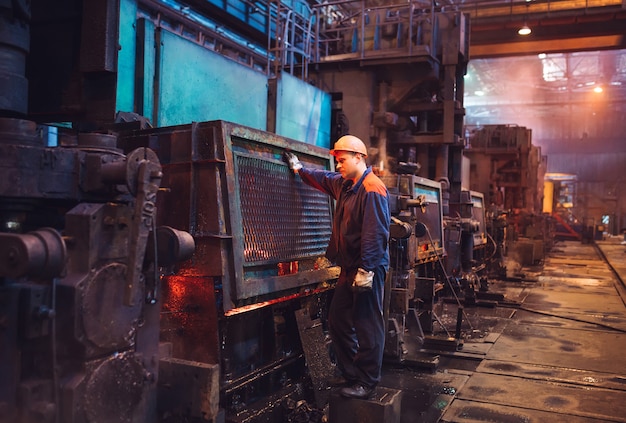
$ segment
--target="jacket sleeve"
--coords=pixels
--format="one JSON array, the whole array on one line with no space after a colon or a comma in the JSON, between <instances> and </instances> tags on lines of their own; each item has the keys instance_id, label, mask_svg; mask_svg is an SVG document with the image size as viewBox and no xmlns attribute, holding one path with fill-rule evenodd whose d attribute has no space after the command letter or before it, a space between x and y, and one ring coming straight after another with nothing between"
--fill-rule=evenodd
<instances>
[{"instance_id":1,"label":"jacket sleeve","mask_svg":"<svg viewBox=\"0 0 626 423\"><path fill-rule=\"evenodd\" d=\"M337 173L318 169L312 169L302 168L298 173L304 183L329 195L336 200L339 196L342 184L341 179L341 175Z\"/></svg>"},{"instance_id":2,"label":"jacket sleeve","mask_svg":"<svg viewBox=\"0 0 626 423\"><path fill-rule=\"evenodd\" d=\"M387 264L387 255L390 220L390 212L389 208L388 197L378 192L367 192L365 202L361 243L361 262L364 269L370 271L382 264Z\"/></svg>"}]
</instances>

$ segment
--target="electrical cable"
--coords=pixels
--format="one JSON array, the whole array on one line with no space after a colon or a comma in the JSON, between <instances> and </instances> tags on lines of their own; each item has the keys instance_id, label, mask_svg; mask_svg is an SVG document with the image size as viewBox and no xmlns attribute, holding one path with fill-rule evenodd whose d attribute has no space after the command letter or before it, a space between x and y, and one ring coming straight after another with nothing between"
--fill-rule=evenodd
<instances>
[{"instance_id":1,"label":"electrical cable","mask_svg":"<svg viewBox=\"0 0 626 423\"><path fill-rule=\"evenodd\" d=\"M545 316L559 318L572 321L594 325L622 333L626 333L626 329L617 328L606 324L570 317L555 314L532 309L522 306L503 304L499 304L499 306L513 308L532 313L543 315Z\"/></svg>"},{"instance_id":2,"label":"electrical cable","mask_svg":"<svg viewBox=\"0 0 626 423\"><path fill-rule=\"evenodd\" d=\"M472 272L477 273L483 270L487 267L487 262L491 262L495 256L497 251L497 244L496 242L491 235L487 232L486 231L486 235L493 245L493 250L490 255L490 256L485 258L482 264L476 267L472 267Z\"/></svg>"},{"instance_id":3,"label":"electrical cable","mask_svg":"<svg viewBox=\"0 0 626 423\"><path fill-rule=\"evenodd\" d=\"M488 238L493 244L493 251L491 255L485 260L489 260L490 261L496 255L497 249L497 244L496 242L491 235L487 232L486 233L486 234Z\"/></svg>"},{"instance_id":4,"label":"electrical cable","mask_svg":"<svg viewBox=\"0 0 626 423\"><path fill-rule=\"evenodd\" d=\"M153 265L154 269L153 279L154 286L152 288L151 298L150 300L153 305L157 302L157 297L159 294L159 289L158 289L160 281L159 273L158 258L157 232L156 221L155 217L153 215L152 222L153 250L154 258Z\"/></svg>"}]
</instances>

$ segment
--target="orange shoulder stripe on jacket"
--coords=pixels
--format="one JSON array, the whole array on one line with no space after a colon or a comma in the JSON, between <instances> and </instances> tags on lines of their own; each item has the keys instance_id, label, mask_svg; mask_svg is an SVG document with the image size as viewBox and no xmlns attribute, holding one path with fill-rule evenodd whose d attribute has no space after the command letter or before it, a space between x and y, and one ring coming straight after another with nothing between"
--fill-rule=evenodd
<instances>
[{"instance_id":1,"label":"orange shoulder stripe on jacket","mask_svg":"<svg viewBox=\"0 0 626 423\"><path fill-rule=\"evenodd\" d=\"M374 174L370 173L365 177L363 181L363 185L367 192L375 192L381 195L385 196L387 195L387 191L386 187L382 181Z\"/></svg>"}]
</instances>

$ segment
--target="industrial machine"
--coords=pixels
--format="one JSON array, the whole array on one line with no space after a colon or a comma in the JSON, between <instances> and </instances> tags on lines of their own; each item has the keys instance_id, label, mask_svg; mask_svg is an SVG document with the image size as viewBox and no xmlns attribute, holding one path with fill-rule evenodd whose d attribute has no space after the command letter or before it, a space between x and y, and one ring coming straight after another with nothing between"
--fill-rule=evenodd
<instances>
[{"instance_id":1,"label":"industrial machine","mask_svg":"<svg viewBox=\"0 0 626 423\"><path fill-rule=\"evenodd\" d=\"M195 243L188 234L172 228L156 226L156 199L162 176L160 161L151 149L139 148L124 155L115 145L116 137L105 134L80 134L75 138L65 138L60 147L47 147L40 128L32 121L4 118L0 120L0 150L4 158L2 166L3 182L0 191L0 214L4 231L0 235L0 285L2 336L0 422L80 422L97 420L138 421L154 417L159 350L158 325L160 304L159 269L189 257Z\"/></svg>"},{"instance_id":2,"label":"industrial machine","mask_svg":"<svg viewBox=\"0 0 626 423\"><path fill-rule=\"evenodd\" d=\"M401 361L408 350L407 346L411 341L406 336L413 336L418 343L422 342L426 333L431 333L434 319L432 314L436 291L441 288L443 278L444 240L441 184L415 175L406 174L381 177L390 191L392 219L390 235L391 279L388 323L390 327L386 341L386 356ZM413 335L407 335L410 326L414 329Z\"/></svg>"},{"instance_id":3,"label":"industrial machine","mask_svg":"<svg viewBox=\"0 0 626 423\"><path fill-rule=\"evenodd\" d=\"M542 261L546 251L551 248L554 237L554 218L543 213L544 193L544 178L547 167L547 157L542 155L540 147L532 144L532 131L528 128L515 125L485 125L478 128L467 129L469 134L468 147L464 154L470 161L470 171L471 189L484 193L490 219L497 219L493 222L494 234L498 233L497 227L502 225L503 219L508 229L506 238L499 241L497 250L502 251L516 263L509 267L518 267L522 265L532 265Z\"/></svg>"},{"instance_id":4,"label":"industrial machine","mask_svg":"<svg viewBox=\"0 0 626 423\"><path fill-rule=\"evenodd\" d=\"M162 416L175 415L214 419L221 413L244 420L260 412L252 404L261 402L265 413L271 413L267 399L319 394L326 386L318 386L306 369L305 353L301 341L312 322L322 318L334 280L339 274L339 268L330 265L324 257L332 226L332 203L327 196L307 186L289 170L282 158L284 150L294 151L306 166L330 170L333 166L328 150L222 120L131 132L120 137L127 150L150 145L162 160L165 191L158 198L158 207L168 208L171 212L161 215L159 223L192 233L197 245L194 256L177 273L164 278L161 341L170 347L163 359L159 406ZM204 398L197 396L198 386L187 382L191 370L205 387ZM322 337L318 355L329 356L327 346ZM321 369L328 376L332 368Z\"/></svg>"}]
</instances>

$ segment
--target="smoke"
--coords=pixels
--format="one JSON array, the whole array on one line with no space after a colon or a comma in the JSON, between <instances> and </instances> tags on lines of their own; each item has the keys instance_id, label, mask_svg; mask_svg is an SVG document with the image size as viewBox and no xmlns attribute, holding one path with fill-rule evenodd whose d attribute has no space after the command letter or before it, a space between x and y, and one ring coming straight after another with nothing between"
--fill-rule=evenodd
<instances>
[{"instance_id":1,"label":"smoke","mask_svg":"<svg viewBox=\"0 0 626 423\"><path fill-rule=\"evenodd\" d=\"M507 256L504 257L504 264L506 271L506 277L511 279L516 278L523 276L522 268L524 267L521 264L518 259L518 254L515 252L509 252Z\"/></svg>"},{"instance_id":2,"label":"smoke","mask_svg":"<svg viewBox=\"0 0 626 423\"><path fill-rule=\"evenodd\" d=\"M533 144L542 148L542 153L581 151L589 151L595 148L596 152L619 151L626 127L623 105L614 99L623 98L626 85L626 50L544 54L515 57L470 60L465 81L464 104L466 109L465 124L471 126L490 124L513 124L530 128L533 133Z\"/></svg>"}]
</instances>

